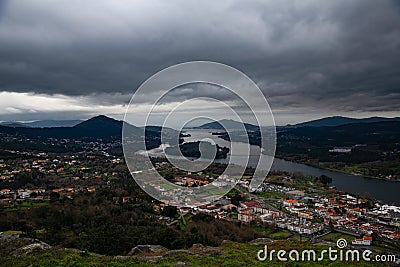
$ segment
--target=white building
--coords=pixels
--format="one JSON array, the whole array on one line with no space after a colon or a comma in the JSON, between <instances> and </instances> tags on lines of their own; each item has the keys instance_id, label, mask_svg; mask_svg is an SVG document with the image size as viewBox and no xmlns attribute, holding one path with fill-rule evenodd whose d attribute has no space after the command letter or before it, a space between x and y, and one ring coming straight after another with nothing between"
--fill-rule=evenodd
<instances>
[{"instance_id":1,"label":"white building","mask_svg":"<svg viewBox=\"0 0 400 267\"><path fill-rule=\"evenodd\" d=\"M371 245L372 241L372 237L370 236L364 236L361 238L357 238L352 241L352 244L355 245L369 245L367 246Z\"/></svg>"}]
</instances>

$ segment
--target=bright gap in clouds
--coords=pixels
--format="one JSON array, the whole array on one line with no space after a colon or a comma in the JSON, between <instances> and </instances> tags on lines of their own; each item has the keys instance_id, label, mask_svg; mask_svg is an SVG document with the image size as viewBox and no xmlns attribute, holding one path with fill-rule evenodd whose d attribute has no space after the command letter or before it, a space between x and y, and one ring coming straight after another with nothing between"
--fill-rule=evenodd
<instances>
[{"instance_id":1,"label":"bright gap in clouds","mask_svg":"<svg viewBox=\"0 0 400 267\"><path fill-rule=\"evenodd\" d=\"M124 105L118 104L96 103L96 98L93 96L86 96L74 97L62 95L52 95L29 93L5 92L0 92L0 120L4 121L9 120L21 121L47 119L80 119L89 117L100 114L105 114L114 117L121 117L125 109Z\"/></svg>"},{"instance_id":2,"label":"bright gap in clouds","mask_svg":"<svg viewBox=\"0 0 400 267\"><path fill-rule=\"evenodd\" d=\"M119 95L109 94L82 96L51 95L30 93L4 92L0 92L0 121L26 121L48 119L62 120L63 119L86 119L98 115L105 115L117 119L122 120L126 110L126 104L130 99L131 95ZM204 111L215 110L219 115L218 119L224 119L224 112L218 112L218 108L212 103L203 100L193 101L192 106L180 111L177 115L177 120L186 120L194 114L198 115L202 115ZM169 102L155 107L154 114L150 123L156 125L161 125L165 117L179 102ZM130 123L141 126L145 124L146 112L153 104L144 102L136 105L132 105L131 109L135 115ZM169 125L171 128L175 125Z\"/></svg>"},{"instance_id":3,"label":"bright gap in clouds","mask_svg":"<svg viewBox=\"0 0 400 267\"><path fill-rule=\"evenodd\" d=\"M0 121L27 121L51 119L56 120L81 119L87 119L97 115L105 115L120 120L122 120L126 110L126 106L132 95L112 94L100 94L84 96L67 96L59 94L55 95L38 94L32 93L0 92ZM303 108L274 108L273 103L271 106L274 116L277 125L295 124L296 123L329 116L334 116L339 115L358 118L375 116L392 117L398 116L397 112L339 112L328 110L322 113L319 109ZM188 120L194 116L200 116L205 115L214 109L217 119L235 119L211 103L203 100L193 101L193 107L182 110L176 116L177 120ZM157 107L150 123L154 125L162 125L163 120L169 111L180 102L169 102ZM146 115L143 111L148 109L149 103L144 102L134 106L133 111L136 115L131 123L140 126L144 125L144 119ZM199 120L193 126L208 122ZM167 125L171 128L175 125ZM229 104L235 105L233 101Z\"/></svg>"}]
</instances>

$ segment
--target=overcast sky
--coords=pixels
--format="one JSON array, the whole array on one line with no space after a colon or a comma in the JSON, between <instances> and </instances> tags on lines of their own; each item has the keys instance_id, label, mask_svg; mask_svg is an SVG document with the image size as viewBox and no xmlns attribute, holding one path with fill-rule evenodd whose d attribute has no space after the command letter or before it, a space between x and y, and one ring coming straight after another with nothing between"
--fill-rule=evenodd
<instances>
[{"instance_id":1,"label":"overcast sky","mask_svg":"<svg viewBox=\"0 0 400 267\"><path fill-rule=\"evenodd\" d=\"M346 0L324 1L320 0L278 1L201 1L175 0L171 1L155 0L136 1L68 0L16 0L8 1L0 0L0 120L69 119L83 119L103 113L120 119L132 95L141 83L160 70L177 63L195 60L208 60L228 64L242 71L254 80L268 99L278 124L291 123L331 115L342 115L355 117L378 116L398 116L400 108L400 0ZM179 101L190 98L197 94L190 88L179 93ZM209 90L210 98L215 94L222 98L218 90ZM150 94L143 104L154 101ZM231 96L227 96L226 103L231 103ZM207 103L202 103L201 108L207 107Z\"/></svg>"}]
</instances>

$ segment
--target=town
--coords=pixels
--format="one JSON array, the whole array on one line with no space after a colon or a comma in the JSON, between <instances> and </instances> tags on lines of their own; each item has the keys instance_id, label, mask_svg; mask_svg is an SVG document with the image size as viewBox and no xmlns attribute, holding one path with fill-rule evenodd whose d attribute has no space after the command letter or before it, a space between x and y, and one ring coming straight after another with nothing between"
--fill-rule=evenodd
<instances>
[{"instance_id":1,"label":"town","mask_svg":"<svg viewBox=\"0 0 400 267\"><path fill-rule=\"evenodd\" d=\"M326 177L306 177L299 174L292 174L284 172L271 172L262 185L253 194L248 191L251 170L246 170L245 174L232 191L222 198L214 200L205 205L178 208L171 213L169 203L158 202L143 194L120 188L116 185L122 177L133 181L123 159L108 152L112 144L104 144L99 141L91 141L87 150L75 153L22 152L14 150L3 150L0 162L0 210L3 214L43 207L57 201L73 201L83 196L101 191L110 191L113 205L135 205L147 203L152 207L147 211L155 215L159 222L168 226L178 222L183 228L190 216L203 215L212 217L216 220L247 225L271 238L297 238L316 243L321 241L334 242L337 236L345 236L352 245L357 247L374 246L378 250L398 251L400 243L400 207L381 203L362 196L355 196L337 190L326 183ZM202 172L194 173L179 170L164 159L156 158L154 162L155 169L168 180L180 186L196 187L212 183L223 186L224 182L216 182L220 180L230 182L229 177L221 177L224 166L220 164L214 164ZM1 234L14 233L24 233L24 229L14 224L13 229L0 228Z\"/></svg>"}]
</instances>

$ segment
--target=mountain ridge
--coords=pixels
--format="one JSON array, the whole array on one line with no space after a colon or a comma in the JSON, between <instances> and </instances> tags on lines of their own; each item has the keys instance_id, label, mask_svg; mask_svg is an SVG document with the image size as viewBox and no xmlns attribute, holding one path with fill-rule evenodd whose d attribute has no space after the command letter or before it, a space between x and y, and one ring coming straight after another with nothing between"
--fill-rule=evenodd
<instances>
[{"instance_id":1,"label":"mountain ridge","mask_svg":"<svg viewBox=\"0 0 400 267\"><path fill-rule=\"evenodd\" d=\"M347 124L358 123L370 123L381 122L400 121L400 117L389 118L383 117L376 117L378 116L363 118L355 118L340 116L329 116L331 117L326 117L314 120L298 123L293 125L289 125L289 127L314 127L335 126L339 126Z\"/></svg>"},{"instance_id":2,"label":"mountain ridge","mask_svg":"<svg viewBox=\"0 0 400 267\"><path fill-rule=\"evenodd\" d=\"M0 123L0 125L4 126L15 127L20 127L39 128L44 128L65 127L72 127L84 121L82 120L38 120L36 121L28 122L8 121Z\"/></svg>"},{"instance_id":3,"label":"mountain ridge","mask_svg":"<svg viewBox=\"0 0 400 267\"><path fill-rule=\"evenodd\" d=\"M114 141L122 139L122 131L123 127L129 127L128 131L130 136L139 140L143 134L143 127L138 127L123 121L113 119L104 115L99 115L82 122L72 127L31 128L23 127L14 127L0 126L0 134L19 136L39 140L42 138L75 139L83 138L88 140L99 139L106 141ZM161 145L161 126L145 126L146 144L146 148L149 149L155 148ZM163 134L170 133L175 130L167 128L163 129Z\"/></svg>"},{"instance_id":4,"label":"mountain ridge","mask_svg":"<svg viewBox=\"0 0 400 267\"><path fill-rule=\"evenodd\" d=\"M228 130L236 130L234 129L241 130L244 124L244 126L246 130L255 130L259 129L259 127L255 125L248 123L239 122L231 119L225 119L208 123L207 123L200 125L202 126L194 127L196 129L208 129L223 130L225 129L225 125Z\"/></svg>"}]
</instances>

